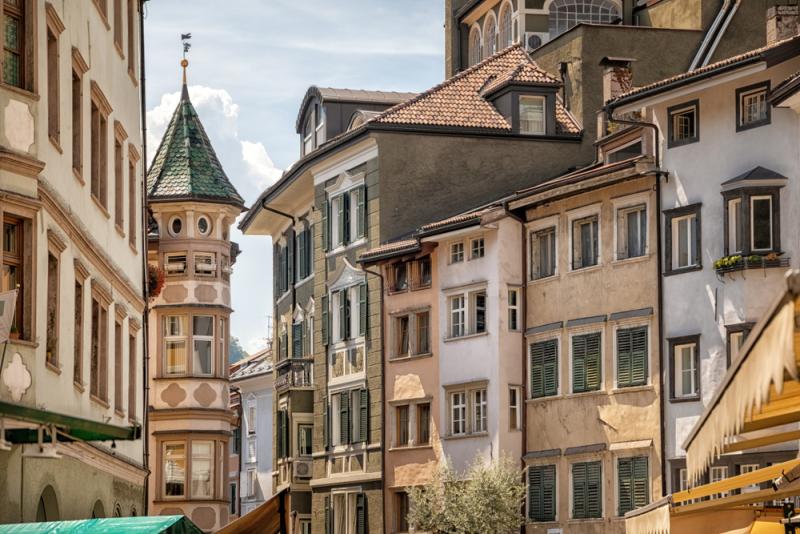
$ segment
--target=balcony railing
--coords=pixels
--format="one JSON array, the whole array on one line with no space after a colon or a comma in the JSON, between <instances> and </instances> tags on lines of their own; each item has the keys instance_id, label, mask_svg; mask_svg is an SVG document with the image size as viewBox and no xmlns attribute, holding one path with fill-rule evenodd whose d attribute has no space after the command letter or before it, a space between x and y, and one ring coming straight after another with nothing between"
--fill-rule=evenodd
<instances>
[{"instance_id":1,"label":"balcony railing","mask_svg":"<svg viewBox=\"0 0 800 534\"><path fill-rule=\"evenodd\" d=\"M292 362L282 374L278 375L275 381L275 386L276 390L281 390L294 387L309 387L313 386L313 362L307 361L303 362Z\"/></svg>"},{"instance_id":2,"label":"balcony railing","mask_svg":"<svg viewBox=\"0 0 800 534\"><path fill-rule=\"evenodd\" d=\"M765 257L754 255L749 257L735 256L726 257L716 261L714 266L717 274L722 275L735 272L749 270L760 270L770 268L788 268L790 264L790 258L786 257Z\"/></svg>"}]
</instances>

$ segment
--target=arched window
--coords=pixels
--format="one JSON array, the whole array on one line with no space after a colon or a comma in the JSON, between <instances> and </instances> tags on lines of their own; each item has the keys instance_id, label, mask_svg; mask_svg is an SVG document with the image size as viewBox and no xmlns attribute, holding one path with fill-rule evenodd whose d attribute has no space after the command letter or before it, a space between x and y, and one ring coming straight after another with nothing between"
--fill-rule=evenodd
<instances>
[{"instance_id":1,"label":"arched window","mask_svg":"<svg viewBox=\"0 0 800 534\"><path fill-rule=\"evenodd\" d=\"M501 7L499 18L499 49L501 50L511 45L513 41L512 8L510 1L504 1Z\"/></svg>"},{"instance_id":2,"label":"arched window","mask_svg":"<svg viewBox=\"0 0 800 534\"><path fill-rule=\"evenodd\" d=\"M618 1L614 0L553 0L550 5L549 22L549 30L551 39L580 23L611 23L620 17L620 6Z\"/></svg>"},{"instance_id":3,"label":"arched window","mask_svg":"<svg viewBox=\"0 0 800 534\"><path fill-rule=\"evenodd\" d=\"M476 24L471 30L469 40L469 62L470 66L479 63L481 60L481 33L480 29Z\"/></svg>"},{"instance_id":4,"label":"arched window","mask_svg":"<svg viewBox=\"0 0 800 534\"><path fill-rule=\"evenodd\" d=\"M49 485L44 488L40 497L37 509L36 520L38 522L44 522L60 520L60 516L57 498L54 490L52 486Z\"/></svg>"},{"instance_id":5,"label":"arched window","mask_svg":"<svg viewBox=\"0 0 800 534\"><path fill-rule=\"evenodd\" d=\"M93 506L91 518L105 518L106 516L104 508L102 501L98 499Z\"/></svg>"},{"instance_id":6,"label":"arched window","mask_svg":"<svg viewBox=\"0 0 800 534\"><path fill-rule=\"evenodd\" d=\"M494 55L497 51L497 22L493 11L489 11L489 12L484 23L484 29L483 33L484 39L484 57L488 58Z\"/></svg>"}]
</instances>

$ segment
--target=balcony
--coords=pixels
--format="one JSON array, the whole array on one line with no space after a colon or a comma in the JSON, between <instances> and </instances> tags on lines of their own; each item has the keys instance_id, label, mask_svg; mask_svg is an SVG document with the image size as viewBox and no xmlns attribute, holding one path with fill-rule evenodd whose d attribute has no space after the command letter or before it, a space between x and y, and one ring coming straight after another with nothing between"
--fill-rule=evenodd
<instances>
[{"instance_id":1,"label":"balcony","mask_svg":"<svg viewBox=\"0 0 800 534\"><path fill-rule=\"evenodd\" d=\"M281 391L291 388L304 388L313 386L313 361L293 361L289 360L290 362L286 367L280 370L280 374L276 377L275 384L276 391Z\"/></svg>"}]
</instances>

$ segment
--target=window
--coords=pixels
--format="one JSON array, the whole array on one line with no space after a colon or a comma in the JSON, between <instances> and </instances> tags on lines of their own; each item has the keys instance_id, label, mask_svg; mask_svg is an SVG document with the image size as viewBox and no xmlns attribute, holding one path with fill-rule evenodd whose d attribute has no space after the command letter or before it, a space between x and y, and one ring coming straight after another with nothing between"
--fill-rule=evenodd
<instances>
[{"instance_id":1,"label":"window","mask_svg":"<svg viewBox=\"0 0 800 534\"><path fill-rule=\"evenodd\" d=\"M326 310L325 301L323 305L323 313L330 316L330 319L323 317L323 323L330 322L333 343L348 342L366 335L367 323L367 285L364 283L340 290L334 291L330 294L330 310ZM326 337L325 324L323 324L323 339ZM357 312L353 312L354 307Z\"/></svg>"},{"instance_id":2,"label":"window","mask_svg":"<svg viewBox=\"0 0 800 534\"><path fill-rule=\"evenodd\" d=\"M450 263L461 263L464 259L464 242L458 242L450 244Z\"/></svg>"},{"instance_id":3,"label":"window","mask_svg":"<svg viewBox=\"0 0 800 534\"><path fill-rule=\"evenodd\" d=\"M276 429L276 444L275 448L277 458L283 459L288 457L291 455L290 446L290 422L288 408L284 406L277 410L276 415L277 415L275 427Z\"/></svg>"},{"instance_id":4,"label":"window","mask_svg":"<svg viewBox=\"0 0 800 534\"><path fill-rule=\"evenodd\" d=\"M483 258L485 254L485 245L484 238L477 238L471 240L471 252L470 259L476 259Z\"/></svg>"},{"instance_id":5,"label":"window","mask_svg":"<svg viewBox=\"0 0 800 534\"><path fill-rule=\"evenodd\" d=\"M408 289L408 281L407 264L404 262L395 263L392 269L393 273L392 286L392 291L402 291Z\"/></svg>"},{"instance_id":6,"label":"window","mask_svg":"<svg viewBox=\"0 0 800 534\"><path fill-rule=\"evenodd\" d=\"M137 239L137 221L139 213L137 210L137 183L136 166L137 158L129 144L130 149L128 159L128 233L129 243L135 250Z\"/></svg>"},{"instance_id":7,"label":"window","mask_svg":"<svg viewBox=\"0 0 800 534\"><path fill-rule=\"evenodd\" d=\"M720 482L728 477L728 466L712 466L710 470L710 483ZM712 498L720 498L728 496L728 492L713 494Z\"/></svg>"},{"instance_id":8,"label":"window","mask_svg":"<svg viewBox=\"0 0 800 534\"><path fill-rule=\"evenodd\" d=\"M312 532L312 524L311 520L302 520L302 518L299 522L300 530L299 534L311 534Z\"/></svg>"},{"instance_id":9,"label":"window","mask_svg":"<svg viewBox=\"0 0 800 534\"><path fill-rule=\"evenodd\" d=\"M118 318L114 324L114 381L115 385L114 398L114 410L119 414L124 413L124 404L123 375L124 371L123 362L123 346L122 325Z\"/></svg>"},{"instance_id":10,"label":"window","mask_svg":"<svg viewBox=\"0 0 800 534\"><path fill-rule=\"evenodd\" d=\"M416 445L424 445L430 443L430 421L431 409L429 403L417 404L417 428Z\"/></svg>"},{"instance_id":11,"label":"window","mask_svg":"<svg viewBox=\"0 0 800 534\"><path fill-rule=\"evenodd\" d=\"M450 322L449 326L450 338L462 337L468 335L485 333L487 328L486 317L487 304L485 290L470 292L471 293L460 294L449 297Z\"/></svg>"},{"instance_id":12,"label":"window","mask_svg":"<svg viewBox=\"0 0 800 534\"><path fill-rule=\"evenodd\" d=\"M90 380L90 394L96 398L104 402L108 399L107 391L108 387L107 381L108 353L108 305L106 300L101 300L93 294L92 301L91 359Z\"/></svg>"},{"instance_id":13,"label":"window","mask_svg":"<svg viewBox=\"0 0 800 534\"><path fill-rule=\"evenodd\" d=\"M359 241L366 236L366 188L362 185L332 197L326 201L323 210L323 242L327 251Z\"/></svg>"},{"instance_id":14,"label":"window","mask_svg":"<svg viewBox=\"0 0 800 534\"><path fill-rule=\"evenodd\" d=\"M699 366L699 354L698 350L699 336L690 336L682 338L669 339L672 358L672 399L696 399L700 397Z\"/></svg>"},{"instance_id":15,"label":"window","mask_svg":"<svg viewBox=\"0 0 800 534\"><path fill-rule=\"evenodd\" d=\"M513 8L509 2L504 2L500 9L499 22L499 49L501 50L509 46L513 43L513 31L512 12Z\"/></svg>"},{"instance_id":16,"label":"window","mask_svg":"<svg viewBox=\"0 0 800 534\"><path fill-rule=\"evenodd\" d=\"M741 224L742 220L742 198L732 198L727 201L727 207L728 215L727 219L728 227L728 246L727 250L729 254L741 253L743 249L742 240Z\"/></svg>"},{"instance_id":17,"label":"window","mask_svg":"<svg viewBox=\"0 0 800 534\"><path fill-rule=\"evenodd\" d=\"M213 277L216 273L216 269L215 254L211 253L195 253L194 258L195 270L194 268L195 275L200 276Z\"/></svg>"},{"instance_id":18,"label":"window","mask_svg":"<svg viewBox=\"0 0 800 534\"><path fill-rule=\"evenodd\" d=\"M416 270L416 278L412 287L414 289L428 287L431 285L432 273L431 264L431 260L429 256L425 256L415 262Z\"/></svg>"},{"instance_id":19,"label":"window","mask_svg":"<svg viewBox=\"0 0 800 534\"><path fill-rule=\"evenodd\" d=\"M727 255L740 254L746 256L753 254L763 254L780 250L779 213L779 190L775 188L755 188L753 189L724 191L726 216L725 241Z\"/></svg>"},{"instance_id":20,"label":"window","mask_svg":"<svg viewBox=\"0 0 800 534\"><path fill-rule=\"evenodd\" d=\"M576 463L572 465L572 519L579 519L602 518L602 494L601 461Z\"/></svg>"},{"instance_id":21,"label":"window","mask_svg":"<svg viewBox=\"0 0 800 534\"><path fill-rule=\"evenodd\" d=\"M556 465L543 465L541 466L532 466L528 467L528 519L537 522L548 522L555 521L556 517Z\"/></svg>"},{"instance_id":22,"label":"window","mask_svg":"<svg viewBox=\"0 0 800 534\"><path fill-rule=\"evenodd\" d=\"M487 432L487 393L485 389L481 389L473 392L473 419L472 426L473 432Z\"/></svg>"},{"instance_id":23,"label":"window","mask_svg":"<svg viewBox=\"0 0 800 534\"><path fill-rule=\"evenodd\" d=\"M416 338L415 354L427 354L431 352L430 343L430 311L425 311L423 312L419 312L414 315L415 319Z\"/></svg>"},{"instance_id":24,"label":"window","mask_svg":"<svg viewBox=\"0 0 800 534\"><path fill-rule=\"evenodd\" d=\"M573 393L601 390L601 332L595 332L589 334L575 335L571 337L572 349L572 389Z\"/></svg>"},{"instance_id":25,"label":"window","mask_svg":"<svg viewBox=\"0 0 800 534\"><path fill-rule=\"evenodd\" d=\"M303 132L303 154L309 154L314 148L314 138L313 117L310 111L305 123Z\"/></svg>"},{"instance_id":26,"label":"window","mask_svg":"<svg viewBox=\"0 0 800 534\"><path fill-rule=\"evenodd\" d=\"M73 169L78 176L82 176L83 164L83 142L82 119L83 108L82 97L82 75L79 70L72 68L72 75L71 94L72 100L71 119L72 135L72 165Z\"/></svg>"},{"instance_id":27,"label":"window","mask_svg":"<svg viewBox=\"0 0 800 534\"><path fill-rule=\"evenodd\" d=\"M545 107L545 97L541 96L519 96L519 119L520 123L519 130L521 134L536 135L544 135L546 132Z\"/></svg>"},{"instance_id":28,"label":"window","mask_svg":"<svg viewBox=\"0 0 800 534\"><path fill-rule=\"evenodd\" d=\"M212 375L214 371L214 316L193 316L193 374L205 376Z\"/></svg>"},{"instance_id":29,"label":"window","mask_svg":"<svg viewBox=\"0 0 800 534\"><path fill-rule=\"evenodd\" d=\"M520 288L510 288L508 291L508 329L511 331L515 331L519 330L520 326L519 316L520 312L520 304L519 300Z\"/></svg>"},{"instance_id":30,"label":"window","mask_svg":"<svg viewBox=\"0 0 800 534\"><path fill-rule=\"evenodd\" d=\"M168 316L164 318L165 361L165 368L164 370L166 375L182 375L187 373L187 359L186 354L187 340L186 315L179 316Z\"/></svg>"},{"instance_id":31,"label":"window","mask_svg":"<svg viewBox=\"0 0 800 534\"><path fill-rule=\"evenodd\" d=\"M325 125L326 121L325 120L326 117L324 108L318 104L315 105L316 129L316 137L315 141L318 148L320 146L325 142L326 138Z\"/></svg>"},{"instance_id":32,"label":"window","mask_svg":"<svg viewBox=\"0 0 800 534\"><path fill-rule=\"evenodd\" d=\"M751 473L756 471L760 468L759 464L742 464L738 465L738 474L742 475L743 474ZM747 486L741 489L741 493L750 493L758 491L760 487L758 483Z\"/></svg>"},{"instance_id":33,"label":"window","mask_svg":"<svg viewBox=\"0 0 800 534\"><path fill-rule=\"evenodd\" d=\"M466 434L466 392L457 392L451 394L451 435L461 435Z\"/></svg>"},{"instance_id":34,"label":"window","mask_svg":"<svg viewBox=\"0 0 800 534\"><path fill-rule=\"evenodd\" d=\"M621 388L644 385L648 383L648 338L647 327L637 327L633 328L618 329L616 333L617 367L617 387Z\"/></svg>"},{"instance_id":35,"label":"window","mask_svg":"<svg viewBox=\"0 0 800 534\"><path fill-rule=\"evenodd\" d=\"M591 266L597 265L599 261L598 222L598 215L593 215L572 221L572 269L575 270Z\"/></svg>"},{"instance_id":36,"label":"window","mask_svg":"<svg viewBox=\"0 0 800 534\"><path fill-rule=\"evenodd\" d=\"M209 236L212 226L210 221L208 217L204 215L198 216L197 225L198 233L202 236Z\"/></svg>"},{"instance_id":37,"label":"window","mask_svg":"<svg viewBox=\"0 0 800 534\"><path fill-rule=\"evenodd\" d=\"M641 457L619 458L617 462L618 502L617 516L623 516L630 511L645 506L649 503L649 464L648 457L642 455Z\"/></svg>"},{"instance_id":38,"label":"window","mask_svg":"<svg viewBox=\"0 0 800 534\"><path fill-rule=\"evenodd\" d=\"M252 497L256 495L257 479L256 469L251 468L247 470L247 477L246 481L247 485L247 496Z\"/></svg>"},{"instance_id":39,"label":"window","mask_svg":"<svg viewBox=\"0 0 800 534\"><path fill-rule=\"evenodd\" d=\"M485 291L471 293L472 303L472 307L471 311L474 310L474 320L471 325L473 333L482 333L486 332L486 295Z\"/></svg>"},{"instance_id":40,"label":"window","mask_svg":"<svg viewBox=\"0 0 800 534\"><path fill-rule=\"evenodd\" d=\"M312 456L312 439L313 425L307 424L298 424L298 452L300 456Z\"/></svg>"},{"instance_id":41,"label":"window","mask_svg":"<svg viewBox=\"0 0 800 534\"><path fill-rule=\"evenodd\" d=\"M176 254L167 254L165 258L165 268L167 275L176 275L185 274L186 270L187 257L185 253L180 253Z\"/></svg>"},{"instance_id":42,"label":"window","mask_svg":"<svg viewBox=\"0 0 800 534\"><path fill-rule=\"evenodd\" d=\"M767 96L769 91L770 85L769 81L742 88L736 89L737 105L737 131L741 131L771 123L771 107L767 101Z\"/></svg>"},{"instance_id":43,"label":"window","mask_svg":"<svg viewBox=\"0 0 800 534\"><path fill-rule=\"evenodd\" d=\"M408 315L406 315L395 318L396 326L396 354L399 356L406 356L409 352L409 327L410 319Z\"/></svg>"},{"instance_id":44,"label":"window","mask_svg":"<svg viewBox=\"0 0 800 534\"><path fill-rule=\"evenodd\" d=\"M622 146L618 148L609 149L606 156L606 162L611 163L620 162L643 154L642 142L640 138L639 140Z\"/></svg>"},{"instance_id":45,"label":"window","mask_svg":"<svg viewBox=\"0 0 800 534\"><path fill-rule=\"evenodd\" d=\"M191 462L191 494L192 498L212 498L214 485L214 441L191 441L191 448L192 453Z\"/></svg>"},{"instance_id":46,"label":"window","mask_svg":"<svg viewBox=\"0 0 800 534\"><path fill-rule=\"evenodd\" d=\"M327 409L329 414L327 418L330 426L330 432L325 431L326 437L325 442L335 446L368 441L369 395L367 389L355 389L332 394L330 404Z\"/></svg>"},{"instance_id":47,"label":"window","mask_svg":"<svg viewBox=\"0 0 800 534\"><path fill-rule=\"evenodd\" d=\"M105 98L93 84L91 107L91 194L103 209L107 209L108 197L108 171L107 167L108 151L108 116L111 108L104 104Z\"/></svg>"},{"instance_id":48,"label":"window","mask_svg":"<svg viewBox=\"0 0 800 534\"><path fill-rule=\"evenodd\" d=\"M450 298L450 336L454 338L464 336L466 331L465 328L465 300L463 295L458 295Z\"/></svg>"},{"instance_id":49,"label":"window","mask_svg":"<svg viewBox=\"0 0 800 534\"><path fill-rule=\"evenodd\" d=\"M164 497L181 497L185 496L186 448L184 443L165 443L163 451L164 453Z\"/></svg>"},{"instance_id":50,"label":"window","mask_svg":"<svg viewBox=\"0 0 800 534\"><path fill-rule=\"evenodd\" d=\"M556 226L530 233L531 272L530 276L532 280L544 278L552 276L556 273Z\"/></svg>"},{"instance_id":51,"label":"window","mask_svg":"<svg viewBox=\"0 0 800 534\"><path fill-rule=\"evenodd\" d=\"M127 0L128 9L127 18L127 50L128 70L131 76L135 76L135 42L136 44L135 35L136 7L137 2L134 0Z\"/></svg>"},{"instance_id":52,"label":"window","mask_svg":"<svg viewBox=\"0 0 800 534\"><path fill-rule=\"evenodd\" d=\"M409 405L404 405L395 407L396 433L396 446L408 446L410 437L409 432Z\"/></svg>"},{"instance_id":53,"label":"window","mask_svg":"<svg viewBox=\"0 0 800 534\"><path fill-rule=\"evenodd\" d=\"M347 349L334 351L331 355L331 378L337 378L343 377L364 372L364 347L360 346Z\"/></svg>"},{"instance_id":54,"label":"window","mask_svg":"<svg viewBox=\"0 0 800 534\"><path fill-rule=\"evenodd\" d=\"M47 271L47 306L46 339L46 363L57 370L59 367L59 349L58 345L59 331L59 316L60 300L59 296L60 264L58 256L52 251L48 252Z\"/></svg>"},{"instance_id":55,"label":"window","mask_svg":"<svg viewBox=\"0 0 800 534\"><path fill-rule=\"evenodd\" d=\"M676 147L696 142L699 140L699 100L693 101L668 108L667 112L669 117L668 124L668 148Z\"/></svg>"},{"instance_id":56,"label":"window","mask_svg":"<svg viewBox=\"0 0 800 534\"><path fill-rule=\"evenodd\" d=\"M18 0L10 1L6 0L2 7L4 32L2 66L3 66L2 81L7 84L24 89L30 89L30 84L28 79L28 61L26 52L27 44L26 39L28 34L27 15L27 0Z\"/></svg>"},{"instance_id":57,"label":"window","mask_svg":"<svg viewBox=\"0 0 800 534\"><path fill-rule=\"evenodd\" d=\"M492 11L490 11L485 20L484 27L484 57L488 58L494 55L497 50L497 23L494 15Z\"/></svg>"},{"instance_id":58,"label":"window","mask_svg":"<svg viewBox=\"0 0 800 534\"><path fill-rule=\"evenodd\" d=\"M696 270L701 268L701 256L700 203L665 211L666 225L667 232L665 241L666 263L666 274L670 274L682 272L689 270Z\"/></svg>"},{"instance_id":59,"label":"window","mask_svg":"<svg viewBox=\"0 0 800 534\"><path fill-rule=\"evenodd\" d=\"M128 418L133 422L136 418L136 402L137 380L137 345L136 334L131 329L129 319L128 355Z\"/></svg>"},{"instance_id":60,"label":"window","mask_svg":"<svg viewBox=\"0 0 800 534\"><path fill-rule=\"evenodd\" d=\"M83 331L84 317L83 294L83 278L76 270L76 278L74 290L74 310L73 351L74 355L73 372L73 380L75 384L83 386Z\"/></svg>"},{"instance_id":61,"label":"window","mask_svg":"<svg viewBox=\"0 0 800 534\"><path fill-rule=\"evenodd\" d=\"M727 368L730 364L738 359L740 352L753 325L752 323L741 323L741 324L726 326L727 336Z\"/></svg>"},{"instance_id":62,"label":"window","mask_svg":"<svg viewBox=\"0 0 800 534\"><path fill-rule=\"evenodd\" d=\"M346 492L334 492L331 496L325 498L326 517L330 518L331 522L329 531L333 534L365 534L367 520L366 511L366 497L364 493Z\"/></svg>"},{"instance_id":63,"label":"window","mask_svg":"<svg viewBox=\"0 0 800 534\"><path fill-rule=\"evenodd\" d=\"M619 19L621 12L619 2L611 0L554 0L550 6L549 23L549 31L551 40L579 23L592 23L607 24L612 23Z\"/></svg>"},{"instance_id":64,"label":"window","mask_svg":"<svg viewBox=\"0 0 800 534\"><path fill-rule=\"evenodd\" d=\"M118 231L123 232L124 222L124 193L125 189L123 185L124 180L123 151L122 141L119 137L115 137L114 146L114 167L115 189L114 194L115 198L114 211L114 220Z\"/></svg>"},{"instance_id":65,"label":"window","mask_svg":"<svg viewBox=\"0 0 800 534\"><path fill-rule=\"evenodd\" d=\"M168 228L169 232L172 237L178 237L181 233L183 224L181 218L177 216L173 216L170 220Z\"/></svg>"},{"instance_id":66,"label":"window","mask_svg":"<svg viewBox=\"0 0 800 534\"><path fill-rule=\"evenodd\" d=\"M509 430L517 430L521 429L521 411L520 402L521 392L520 388L516 386L509 387Z\"/></svg>"},{"instance_id":67,"label":"window","mask_svg":"<svg viewBox=\"0 0 800 534\"><path fill-rule=\"evenodd\" d=\"M751 243L753 251L769 251L773 249L772 235L773 219L772 196L766 195L761 196L751 196L750 201Z\"/></svg>"},{"instance_id":68,"label":"window","mask_svg":"<svg viewBox=\"0 0 800 534\"><path fill-rule=\"evenodd\" d=\"M255 434L257 427L257 421L256 412L257 408L255 400L248 401L246 424L247 422L248 434Z\"/></svg>"},{"instance_id":69,"label":"window","mask_svg":"<svg viewBox=\"0 0 800 534\"><path fill-rule=\"evenodd\" d=\"M305 224L302 231L297 233L296 242L297 252L296 256L297 266L297 282L302 281L313 273L313 235L311 227Z\"/></svg>"},{"instance_id":70,"label":"window","mask_svg":"<svg viewBox=\"0 0 800 534\"><path fill-rule=\"evenodd\" d=\"M48 133L49 137L54 144L58 145L60 141L60 107L59 84L59 43L57 30L49 23L46 30L47 77L48 119Z\"/></svg>"},{"instance_id":71,"label":"window","mask_svg":"<svg viewBox=\"0 0 800 534\"><path fill-rule=\"evenodd\" d=\"M481 31L478 25L474 25L471 30L469 36L469 47L468 54L470 67L480 62L482 58L481 39Z\"/></svg>"},{"instance_id":72,"label":"window","mask_svg":"<svg viewBox=\"0 0 800 534\"><path fill-rule=\"evenodd\" d=\"M233 515L237 514L237 483L229 483L229 514Z\"/></svg>"},{"instance_id":73,"label":"window","mask_svg":"<svg viewBox=\"0 0 800 534\"><path fill-rule=\"evenodd\" d=\"M636 206L622 208L617 210L616 224L617 224L617 259L624 259L644 256L647 252L647 218L645 205L640 205Z\"/></svg>"},{"instance_id":74,"label":"window","mask_svg":"<svg viewBox=\"0 0 800 534\"><path fill-rule=\"evenodd\" d=\"M548 340L530 344L530 370L531 398L539 398L557 395L559 379L558 374L558 339L550 339Z\"/></svg>"},{"instance_id":75,"label":"window","mask_svg":"<svg viewBox=\"0 0 800 534\"><path fill-rule=\"evenodd\" d=\"M29 257L26 253L26 246L30 245L30 239L31 231L27 231L31 224L26 224L24 220L5 214L2 219L3 226L2 245L2 269L0 281L0 291L4 292L18 289L14 318L11 327L12 332L16 331L24 340L30 336L30 329L26 327L26 315L25 305L28 294L27 284L32 271Z\"/></svg>"},{"instance_id":76,"label":"window","mask_svg":"<svg viewBox=\"0 0 800 534\"><path fill-rule=\"evenodd\" d=\"M409 531L409 524L407 519L410 509L410 504L408 494L402 491L395 494L395 509L396 513L395 530L398 533L404 533Z\"/></svg>"},{"instance_id":77,"label":"window","mask_svg":"<svg viewBox=\"0 0 800 534\"><path fill-rule=\"evenodd\" d=\"M257 441L255 435L249 435L247 439L248 450L247 461L249 463L253 463L257 461Z\"/></svg>"}]
</instances>

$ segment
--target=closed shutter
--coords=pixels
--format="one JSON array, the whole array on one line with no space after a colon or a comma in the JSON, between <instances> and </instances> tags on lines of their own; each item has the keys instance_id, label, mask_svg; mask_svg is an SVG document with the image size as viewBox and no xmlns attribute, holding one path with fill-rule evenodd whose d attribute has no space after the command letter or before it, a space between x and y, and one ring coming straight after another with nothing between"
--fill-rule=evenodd
<instances>
[{"instance_id":1,"label":"closed shutter","mask_svg":"<svg viewBox=\"0 0 800 534\"><path fill-rule=\"evenodd\" d=\"M368 302L367 298L368 294L368 287L366 283L364 283L359 286L359 335L366 336L368 315Z\"/></svg>"},{"instance_id":2,"label":"closed shutter","mask_svg":"<svg viewBox=\"0 0 800 534\"><path fill-rule=\"evenodd\" d=\"M363 492L356 495L356 534L367 534L367 525L366 502L366 496Z\"/></svg>"},{"instance_id":3,"label":"closed shutter","mask_svg":"<svg viewBox=\"0 0 800 534\"><path fill-rule=\"evenodd\" d=\"M591 462L577 463L572 465L573 487L573 518L577 519L596 518L600 518L602 514L601 466L599 461L595 462Z\"/></svg>"},{"instance_id":4,"label":"closed shutter","mask_svg":"<svg viewBox=\"0 0 800 534\"><path fill-rule=\"evenodd\" d=\"M541 466L542 476L542 512L544 521L555 521L556 506L556 469L554 465Z\"/></svg>"},{"instance_id":5,"label":"closed shutter","mask_svg":"<svg viewBox=\"0 0 800 534\"><path fill-rule=\"evenodd\" d=\"M600 333L585 334L572 337L573 361L573 392L579 392L596 390L600 388L601 368L601 362L600 358L601 346L600 348L601 337Z\"/></svg>"},{"instance_id":6,"label":"closed shutter","mask_svg":"<svg viewBox=\"0 0 800 534\"><path fill-rule=\"evenodd\" d=\"M359 238L365 236L366 232L366 190L363 185L356 190L357 202L357 237Z\"/></svg>"},{"instance_id":7,"label":"closed shutter","mask_svg":"<svg viewBox=\"0 0 800 534\"><path fill-rule=\"evenodd\" d=\"M328 398L323 398L323 444L326 450L330 448L330 424L329 405Z\"/></svg>"},{"instance_id":8,"label":"closed shutter","mask_svg":"<svg viewBox=\"0 0 800 534\"><path fill-rule=\"evenodd\" d=\"M291 287L294 283L295 279L294 277L295 257L295 248L294 231L290 230L287 237L287 288Z\"/></svg>"},{"instance_id":9,"label":"closed shutter","mask_svg":"<svg viewBox=\"0 0 800 534\"><path fill-rule=\"evenodd\" d=\"M574 336L572 339L572 371L573 375L572 380L573 381L572 388L573 392L581 392L586 391L586 341L585 336Z\"/></svg>"},{"instance_id":10,"label":"closed shutter","mask_svg":"<svg viewBox=\"0 0 800 534\"><path fill-rule=\"evenodd\" d=\"M297 280L299 281L305 278L306 274L305 267L305 242L306 234L305 230L304 230L297 234L296 244L297 252Z\"/></svg>"},{"instance_id":11,"label":"closed shutter","mask_svg":"<svg viewBox=\"0 0 800 534\"><path fill-rule=\"evenodd\" d=\"M360 402L359 417L359 432L358 441L365 443L368 441L369 420L369 393L367 389L361 389L359 393Z\"/></svg>"},{"instance_id":12,"label":"closed shutter","mask_svg":"<svg viewBox=\"0 0 800 534\"><path fill-rule=\"evenodd\" d=\"M555 521L555 465L548 465L546 466L534 466L529 468L528 475L528 487L529 510L528 515L530 520L537 521Z\"/></svg>"},{"instance_id":13,"label":"closed shutter","mask_svg":"<svg viewBox=\"0 0 800 534\"><path fill-rule=\"evenodd\" d=\"M321 230L322 234L322 247L323 251L327 252L330 248L330 202L326 199L323 201L322 212Z\"/></svg>"},{"instance_id":14,"label":"closed shutter","mask_svg":"<svg viewBox=\"0 0 800 534\"><path fill-rule=\"evenodd\" d=\"M340 291L340 304L342 311L341 321L342 330L341 328L342 339L351 339L351 314L350 289Z\"/></svg>"},{"instance_id":15,"label":"closed shutter","mask_svg":"<svg viewBox=\"0 0 800 534\"><path fill-rule=\"evenodd\" d=\"M631 329L617 330L617 383L618 387L627 387L631 385L631 364L632 352L631 348L632 334Z\"/></svg>"},{"instance_id":16,"label":"closed shutter","mask_svg":"<svg viewBox=\"0 0 800 534\"><path fill-rule=\"evenodd\" d=\"M292 325L292 358L302 358L302 323L296 323Z\"/></svg>"},{"instance_id":17,"label":"closed shutter","mask_svg":"<svg viewBox=\"0 0 800 534\"><path fill-rule=\"evenodd\" d=\"M332 522L331 505L331 496L324 496L324 520L325 534L333 534Z\"/></svg>"},{"instance_id":18,"label":"closed shutter","mask_svg":"<svg viewBox=\"0 0 800 534\"><path fill-rule=\"evenodd\" d=\"M617 335L617 380L619 388L646 384L647 380L648 355L647 328L642 327L632 329L618 330Z\"/></svg>"},{"instance_id":19,"label":"closed shutter","mask_svg":"<svg viewBox=\"0 0 800 534\"><path fill-rule=\"evenodd\" d=\"M629 511L633 509L633 479L632 472L633 466L632 458L620 458L618 461L618 516L623 516Z\"/></svg>"},{"instance_id":20,"label":"closed shutter","mask_svg":"<svg viewBox=\"0 0 800 534\"><path fill-rule=\"evenodd\" d=\"M340 393L340 443L345 444L350 443L350 391Z\"/></svg>"},{"instance_id":21,"label":"closed shutter","mask_svg":"<svg viewBox=\"0 0 800 534\"><path fill-rule=\"evenodd\" d=\"M280 278L280 246L274 244L273 249L273 271L274 289L274 293L277 297L281 295Z\"/></svg>"},{"instance_id":22,"label":"closed shutter","mask_svg":"<svg viewBox=\"0 0 800 534\"><path fill-rule=\"evenodd\" d=\"M290 426L289 415L288 411L282 411L283 415L283 436L282 440L283 446L284 458L290 456L291 447L290 434Z\"/></svg>"},{"instance_id":23,"label":"closed shutter","mask_svg":"<svg viewBox=\"0 0 800 534\"><path fill-rule=\"evenodd\" d=\"M532 398L544 397L544 356L545 350L544 343L535 343L530 346L530 374L531 394Z\"/></svg>"},{"instance_id":24,"label":"closed shutter","mask_svg":"<svg viewBox=\"0 0 800 534\"><path fill-rule=\"evenodd\" d=\"M549 340L532 344L530 348L531 368L531 392L533 398L556 395L558 388L558 345L556 339Z\"/></svg>"},{"instance_id":25,"label":"closed shutter","mask_svg":"<svg viewBox=\"0 0 800 534\"><path fill-rule=\"evenodd\" d=\"M329 305L329 299L327 295L323 295L321 299L322 316L321 333L322 341L323 345L327 345L329 342L329 326L330 322Z\"/></svg>"},{"instance_id":26,"label":"closed shutter","mask_svg":"<svg viewBox=\"0 0 800 534\"><path fill-rule=\"evenodd\" d=\"M572 466L572 481L573 493L572 518L575 519L587 518L586 505L586 463L577 463Z\"/></svg>"},{"instance_id":27,"label":"closed shutter","mask_svg":"<svg viewBox=\"0 0 800 534\"><path fill-rule=\"evenodd\" d=\"M649 461L647 456L633 458L633 465L632 469L633 479L633 509L640 508L649 504Z\"/></svg>"}]
</instances>

